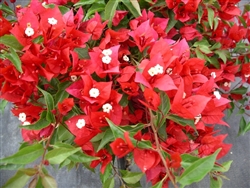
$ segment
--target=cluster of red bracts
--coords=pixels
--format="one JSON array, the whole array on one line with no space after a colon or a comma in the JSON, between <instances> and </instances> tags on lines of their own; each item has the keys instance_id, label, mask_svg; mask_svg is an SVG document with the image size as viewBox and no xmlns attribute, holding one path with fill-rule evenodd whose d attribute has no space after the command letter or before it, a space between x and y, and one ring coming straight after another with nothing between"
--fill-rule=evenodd
<instances>
[{"instance_id":1,"label":"cluster of red bracts","mask_svg":"<svg viewBox=\"0 0 250 188\"><path fill-rule=\"evenodd\" d=\"M74 16L73 9L62 16L58 7L46 8L37 0L33 0L28 8L17 8L18 21L12 26L1 14L1 28L0 36L11 33L24 46L21 57L23 73L18 72L8 59L0 60L0 74L1 97L15 104L14 115L18 116L24 125L35 123L39 118L42 111L47 110L37 102L42 96L37 87L45 79L49 82L55 77L62 83L68 81L72 82L66 90L70 96L57 104L52 114L61 117L67 115L75 105L79 107L83 113L73 116L65 122L71 132L75 137L75 143L82 148L83 152L101 159L93 161L90 166L94 168L101 163L101 172L104 173L106 166L112 161L112 153L119 158L133 152L135 162L142 171L146 173L148 180L157 183L166 172L159 155L154 149L141 149L131 142L132 137L137 141L148 140L156 148L154 134L149 126L132 136L125 132L123 138L118 138L96 153L90 140L103 131L108 125L106 117L118 126L141 123L147 124L151 121L148 110L157 111L161 102L160 91L166 93L170 100L170 113L183 118L194 120L196 130L190 126L182 126L170 120L166 120L166 130L167 138L160 141L161 148L170 155L165 161L172 170L180 173L181 167L181 153L191 153L197 149L199 158L214 153L218 148L222 148L217 158L223 157L230 149L231 145L222 143L226 135L215 136L214 128L207 124L220 124L227 125L222 119L229 102L227 96L216 90L220 88L227 90L235 79L236 74L240 74L245 81L249 82L250 70L250 63L243 64L240 72L240 66L230 62L224 63L220 59L220 69L205 66L205 60L193 57L187 42L197 38L201 40L202 36L196 28L196 23L186 24L191 19L198 19L194 13L201 2L200 0L180 0L176 1L166 0L167 7L174 10L175 18L185 24L179 31L173 27L167 34L165 31L168 24L169 18L158 18L152 12L143 10L142 16L130 21L129 27L116 30L105 29L108 21L102 22L100 15L96 13L94 17L84 22L80 21L84 18L83 10L80 8ZM247 36L248 30L236 24L231 28L220 19L217 29L212 32L211 40L221 42L223 48L231 48L239 41ZM221 11L215 12L226 21L239 14L239 9L230 5L229 1L219 1L222 7ZM51 126L39 131L23 130L23 136L25 141L39 140L51 134ZM88 49L89 58L80 58L74 48L85 48L88 41L98 41L99 46L94 46ZM117 11L114 17L113 25L119 25L120 20L126 16L126 11ZM140 59L132 52L135 48L140 53L148 53ZM207 13L204 13L200 21L207 22ZM127 105L121 105L122 98L126 99ZM43 87L49 89L53 89L49 84ZM44 39L42 43L35 41L40 38ZM180 36L179 40L172 40L176 36ZM249 23L249 14L245 13L247 18ZM0 48L5 49L4 45Z\"/></svg>"}]
</instances>

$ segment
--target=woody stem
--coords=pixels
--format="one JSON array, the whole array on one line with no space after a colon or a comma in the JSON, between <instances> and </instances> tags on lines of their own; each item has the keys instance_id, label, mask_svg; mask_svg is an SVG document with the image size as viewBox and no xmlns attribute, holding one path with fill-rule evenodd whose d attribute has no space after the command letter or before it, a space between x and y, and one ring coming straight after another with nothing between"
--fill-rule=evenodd
<instances>
[{"instance_id":1,"label":"woody stem","mask_svg":"<svg viewBox=\"0 0 250 188\"><path fill-rule=\"evenodd\" d=\"M158 137L157 131L152 121L150 124L150 125L153 131L156 144L156 150L158 153L165 168L167 176L168 176L174 187L174 188L178 188L178 187L175 182L174 179L171 174L166 162L166 160L163 155L161 151L162 151L162 150ZM152 115L152 113L150 110L150 114Z\"/></svg>"}]
</instances>

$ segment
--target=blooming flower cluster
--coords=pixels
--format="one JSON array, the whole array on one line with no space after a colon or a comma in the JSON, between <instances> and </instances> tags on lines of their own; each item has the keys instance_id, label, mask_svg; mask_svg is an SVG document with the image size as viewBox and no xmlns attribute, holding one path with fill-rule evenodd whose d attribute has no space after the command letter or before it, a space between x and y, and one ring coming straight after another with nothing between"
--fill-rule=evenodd
<instances>
[{"instance_id":1,"label":"blooming flower cluster","mask_svg":"<svg viewBox=\"0 0 250 188\"><path fill-rule=\"evenodd\" d=\"M228 125L223 120L225 110L232 109L232 103L238 104L242 111L250 109L246 84L250 84L250 49L248 45L250 38L250 10L249 6L243 12L236 6L239 0L217 1L196 0L112 1L78 1L48 0L44 1L32 0L27 7L17 6L12 14L16 16L16 20L12 23L5 17L11 10L6 4L0 13L1 31L0 82L1 98L14 104L12 113L19 118L24 141L28 143L23 149L36 146L41 154L42 161L39 168L34 168L34 181L42 178L42 184L46 187L45 179L55 183L52 177L42 171L42 166L47 164L74 165L82 163L91 168L101 165L102 180L104 184L115 180L109 174L117 170L113 163L114 157L132 159L143 173L132 172L123 170L120 175L123 184L127 186L136 185L140 178L132 183L127 177L138 175L140 177L145 173L148 181L160 187L167 187L170 180L176 188L177 183L185 186L203 178L209 172L212 181L219 181L222 165L214 162L229 153L231 145L223 142L227 135L216 134L214 124ZM240 134L244 133L250 129L243 117ZM231 83L240 78L239 84L232 88ZM2 160L5 164L14 163L7 158ZM195 170L201 170L200 174L193 173ZM206 168L198 164L207 163ZM45 143L44 147L37 143ZM105 19L100 15L105 14Z\"/></svg>"}]
</instances>

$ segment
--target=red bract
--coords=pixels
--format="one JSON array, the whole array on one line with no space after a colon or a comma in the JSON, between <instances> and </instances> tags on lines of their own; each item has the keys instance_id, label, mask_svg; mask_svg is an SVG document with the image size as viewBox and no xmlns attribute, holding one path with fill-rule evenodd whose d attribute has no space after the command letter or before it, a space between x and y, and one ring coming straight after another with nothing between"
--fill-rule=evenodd
<instances>
[{"instance_id":1,"label":"red bract","mask_svg":"<svg viewBox=\"0 0 250 188\"><path fill-rule=\"evenodd\" d=\"M65 115L73 108L74 104L74 99L72 98L68 98L64 99L61 103L59 101L58 106L58 108L59 112L63 115Z\"/></svg>"},{"instance_id":2,"label":"red bract","mask_svg":"<svg viewBox=\"0 0 250 188\"><path fill-rule=\"evenodd\" d=\"M141 149L135 148L133 154L134 154L134 158L136 165L140 168L142 172L145 172L150 169L154 167L160 162L160 158L157 152L150 150L145 149Z\"/></svg>"},{"instance_id":3,"label":"red bract","mask_svg":"<svg viewBox=\"0 0 250 188\"><path fill-rule=\"evenodd\" d=\"M115 141L110 144L110 148L111 147L114 154L119 158L123 157L129 153L134 149L134 147L132 143L129 138L129 133L127 132L125 132L124 135L126 141L125 141L121 138L117 138Z\"/></svg>"},{"instance_id":4,"label":"red bract","mask_svg":"<svg viewBox=\"0 0 250 188\"><path fill-rule=\"evenodd\" d=\"M161 102L159 95L153 90L148 88L145 88L143 95L144 95L145 101L140 100L140 102L146 106L147 107L151 109L156 111L158 108Z\"/></svg>"},{"instance_id":5,"label":"red bract","mask_svg":"<svg viewBox=\"0 0 250 188\"><path fill-rule=\"evenodd\" d=\"M12 28L11 24L8 20L3 17L1 11L0 12L0 37L6 34L10 33L10 29Z\"/></svg>"},{"instance_id":6,"label":"red bract","mask_svg":"<svg viewBox=\"0 0 250 188\"><path fill-rule=\"evenodd\" d=\"M145 21L137 28L133 31L132 30L129 34L134 40L136 44L139 49L140 52L142 52L145 48L150 46L151 45L157 40L158 36L157 32L152 28L150 27L149 22L150 21Z\"/></svg>"},{"instance_id":7,"label":"red bract","mask_svg":"<svg viewBox=\"0 0 250 188\"><path fill-rule=\"evenodd\" d=\"M94 168L99 164L101 163L101 170L100 170L102 174L104 173L107 166L111 161L112 160L112 156L109 154L107 150L104 149L100 150L97 154L96 152L95 156L101 158L98 160L93 161L90 165L90 167Z\"/></svg>"},{"instance_id":8,"label":"red bract","mask_svg":"<svg viewBox=\"0 0 250 188\"><path fill-rule=\"evenodd\" d=\"M112 24L115 26L119 25L120 21L127 15L128 11L116 11L112 21Z\"/></svg>"}]
</instances>

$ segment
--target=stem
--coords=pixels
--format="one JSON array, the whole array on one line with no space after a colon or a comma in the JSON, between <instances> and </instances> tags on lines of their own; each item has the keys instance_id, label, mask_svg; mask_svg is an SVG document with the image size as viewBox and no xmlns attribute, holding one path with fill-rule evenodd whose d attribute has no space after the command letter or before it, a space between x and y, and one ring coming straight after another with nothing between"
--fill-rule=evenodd
<instances>
[{"instance_id":1,"label":"stem","mask_svg":"<svg viewBox=\"0 0 250 188\"><path fill-rule=\"evenodd\" d=\"M45 155L50 144L52 136L53 136L55 130L58 125L57 124L54 126L53 127L51 134L48 139L46 144L44 150L42 157L42 159L40 165L42 167L45 157Z\"/></svg>"},{"instance_id":2,"label":"stem","mask_svg":"<svg viewBox=\"0 0 250 188\"><path fill-rule=\"evenodd\" d=\"M166 170L166 173L172 183L174 187L174 188L178 188L178 187L175 182L173 177L172 176L168 167L165 159L161 151L162 149L158 138L157 131L153 123L151 121L151 124L150 124L153 131L156 144L156 149L159 155ZM151 112L151 110L149 111ZM149 113L151 114L153 113Z\"/></svg>"}]
</instances>

